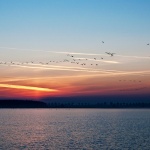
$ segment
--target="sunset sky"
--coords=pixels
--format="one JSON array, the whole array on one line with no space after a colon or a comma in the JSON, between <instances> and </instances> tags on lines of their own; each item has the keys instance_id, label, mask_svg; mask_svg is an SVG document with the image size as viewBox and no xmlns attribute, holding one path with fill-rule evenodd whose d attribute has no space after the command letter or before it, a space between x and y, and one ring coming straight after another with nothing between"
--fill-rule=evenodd
<instances>
[{"instance_id":1,"label":"sunset sky","mask_svg":"<svg viewBox=\"0 0 150 150\"><path fill-rule=\"evenodd\" d=\"M36 98L60 96L73 96L104 95L146 95L150 93L150 6L150 0L55 0L1 0L0 3L0 98ZM112 57L104 52L116 53Z\"/></svg>"}]
</instances>

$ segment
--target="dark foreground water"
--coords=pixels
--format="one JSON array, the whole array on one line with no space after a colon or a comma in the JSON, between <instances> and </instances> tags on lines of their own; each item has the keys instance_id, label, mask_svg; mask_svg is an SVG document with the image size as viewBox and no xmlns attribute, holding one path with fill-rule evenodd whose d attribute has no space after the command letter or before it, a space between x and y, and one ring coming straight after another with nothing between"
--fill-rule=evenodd
<instances>
[{"instance_id":1,"label":"dark foreground water","mask_svg":"<svg viewBox=\"0 0 150 150\"><path fill-rule=\"evenodd\" d=\"M18 149L36 149L41 150L50 149L54 150L69 149L83 149L88 150L92 149L97 150L110 149L114 150L119 149L144 150L150 150L150 110L146 109L0 109L0 149L4 150L11 149L9 150Z\"/></svg>"}]
</instances>

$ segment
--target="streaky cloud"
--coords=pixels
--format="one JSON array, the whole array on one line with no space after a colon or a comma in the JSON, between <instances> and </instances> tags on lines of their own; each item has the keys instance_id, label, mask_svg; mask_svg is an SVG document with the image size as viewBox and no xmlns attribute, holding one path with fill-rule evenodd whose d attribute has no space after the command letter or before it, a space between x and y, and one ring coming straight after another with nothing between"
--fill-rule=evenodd
<instances>
[{"instance_id":1,"label":"streaky cloud","mask_svg":"<svg viewBox=\"0 0 150 150\"><path fill-rule=\"evenodd\" d=\"M111 72L111 70L95 70L97 69L93 70L88 69L86 70L79 69L63 68L48 67L42 66L44 67L40 66L33 66L29 65L31 66L16 65L12 65L10 66L19 67L27 68L31 69L29 68L33 69L32 68L36 69L51 70L64 70L69 71L84 72L89 72L93 73L91 72L95 73L93 72L97 73L95 72L100 73L107 73L105 74L101 74L104 75L108 75L106 76L113 75L127 75L140 74L138 75L142 74L140 75L144 74L143 75L147 74L147 76L150 72L149 70L145 71L119 71L115 70L117 71L114 70L114 72Z\"/></svg>"},{"instance_id":2,"label":"streaky cloud","mask_svg":"<svg viewBox=\"0 0 150 150\"><path fill-rule=\"evenodd\" d=\"M19 89L30 90L40 91L51 92L56 92L59 90L54 89L44 88L29 86L18 85L6 84L0 84L0 87L7 88Z\"/></svg>"},{"instance_id":3,"label":"streaky cloud","mask_svg":"<svg viewBox=\"0 0 150 150\"><path fill-rule=\"evenodd\" d=\"M17 48L5 47L0 47L0 49L8 49L17 50L30 51L34 51L38 52L36 51L42 52L46 52L60 54L67 54L82 55L86 55L84 56L88 55L86 56L90 55L93 56L91 55L96 56L109 56L105 54L90 53L80 53L74 52L64 51L66 52L54 51L42 50L28 49ZM143 59L150 59L150 57L140 56L135 56L121 55L116 54L115 56L124 57L132 58Z\"/></svg>"}]
</instances>

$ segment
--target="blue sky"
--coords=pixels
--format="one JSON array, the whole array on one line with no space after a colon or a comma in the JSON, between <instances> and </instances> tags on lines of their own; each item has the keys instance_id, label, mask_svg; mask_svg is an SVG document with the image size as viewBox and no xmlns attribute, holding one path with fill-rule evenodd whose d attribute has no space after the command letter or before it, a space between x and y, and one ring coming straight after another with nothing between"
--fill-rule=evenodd
<instances>
[{"instance_id":1,"label":"blue sky","mask_svg":"<svg viewBox=\"0 0 150 150\"><path fill-rule=\"evenodd\" d=\"M55 1L49 0L12 0L0 0L0 21L1 19L0 28L0 46L23 48L38 49L60 51L83 52L87 52L102 53L106 51L115 51L115 53L132 55L136 53L138 55L147 55L149 51L146 46L147 43L150 42L150 10L149 8L150 4L150 0L80 0L59 0ZM101 40L105 40L105 45L101 45Z\"/></svg>"}]
</instances>

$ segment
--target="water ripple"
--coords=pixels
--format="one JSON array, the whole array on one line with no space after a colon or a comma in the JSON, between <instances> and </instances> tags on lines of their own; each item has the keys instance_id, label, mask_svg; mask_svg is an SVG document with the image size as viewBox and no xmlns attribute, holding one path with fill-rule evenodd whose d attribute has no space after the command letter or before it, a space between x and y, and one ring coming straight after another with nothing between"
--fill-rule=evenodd
<instances>
[{"instance_id":1,"label":"water ripple","mask_svg":"<svg viewBox=\"0 0 150 150\"><path fill-rule=\"evenodd\" d=\"M97 150L101 149L116 150L126 150L130 149L135 150L150 150L150 110L146 109L94 109L1 109L0 112L0 149L23 150L32 149L49 150L68 149Z\"/></svg>"}]
</instances>

